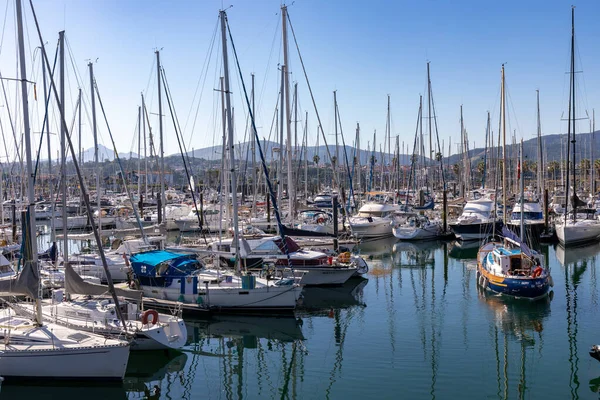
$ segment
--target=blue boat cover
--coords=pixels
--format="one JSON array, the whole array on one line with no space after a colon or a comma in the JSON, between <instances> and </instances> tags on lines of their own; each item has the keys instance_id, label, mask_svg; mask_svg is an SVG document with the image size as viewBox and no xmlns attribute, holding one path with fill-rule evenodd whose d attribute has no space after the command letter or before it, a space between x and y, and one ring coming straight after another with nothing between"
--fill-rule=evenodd
<instances>
[{"instance_id":1,"label":"blue boat cover","mask_svg":"<svg viewBox=\"0 0 600 400\"><path fill-rule=\"evenodd\" d=\"M135 274L139 276L168 276L172 277L179 276L185 276L202 267L201 263L196 259L196 255L192 254L186 254L163 250L156 250L133 255L130 259L132 268Z\"/></svg>"}]
</instances>

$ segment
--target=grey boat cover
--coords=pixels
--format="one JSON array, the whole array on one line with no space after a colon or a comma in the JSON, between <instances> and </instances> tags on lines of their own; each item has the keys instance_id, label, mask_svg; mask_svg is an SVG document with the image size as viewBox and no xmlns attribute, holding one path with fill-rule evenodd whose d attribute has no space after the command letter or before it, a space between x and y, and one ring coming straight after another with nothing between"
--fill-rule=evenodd
<instances>
[{"instance_id":1,"label":"grey boat cover","mask_svg":"<svg viewBox=\"0 0 600 400\"><path fill-rule=\"evenodd\" d=\"M108 286L88 282L84 281L70 265L66 265L64 269L65 271L65 288L67 293L74 294L98 296L107 294L109 291ZM135 300L141 303L142 297L142 291L115 287L115 291L117 296Z\"/></svg>"},{"instance_id":2,"label":"grey boat cover","mask_svg":"<svg viewBox=\"0 0 600 400\"><path fill-rule=\"evenodd\" d=\"M31 262L26 262L21 271L17 276L12 278L0 279L0 293L7 295L24 295L34 299L39 297L39 277L37 269L31 267Z\"/></svg>"}]
</instances>

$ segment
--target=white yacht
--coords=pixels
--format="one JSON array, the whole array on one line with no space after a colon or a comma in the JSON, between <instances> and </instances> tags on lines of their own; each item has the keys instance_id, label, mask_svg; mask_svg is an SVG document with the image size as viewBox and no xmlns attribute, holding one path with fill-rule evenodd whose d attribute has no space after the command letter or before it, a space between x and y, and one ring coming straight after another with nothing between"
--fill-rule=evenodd
<instances>
[{"instance_id":1,"label":"white yacht","mask_svg":"<svg viewBox=\"0 0 600 400\"><path fill-rule=\"evenodd\" d=\"M494 224L496 224L496 229L499 233L501 227L499 222L494 215L494 201L486 198L479 198L481 199L468 201L464 207L462 213L456 221L448 225L459 240L480 240L485 238L491 234L493 230Z\"/></svg>"},{"instance_id":2,"label":"white yacht","mask_svg":"<svg viewBox=\"0 0 600 400\"><path fill-rule=\"evenodd\" d=\"M583 210L578 210L577 214L577 218L573 218L573 214L572 211L561 218L555 225L555 230L558 238L561 245L565 246L580 245L586 243L597 241L600 239L600 221L594 216L595 210L590 209L589 212L584 215Z\"/></svg>"},{"instance_id":3,"label":"white yacht","mask_svg":"<svg viewBox=\"0 0 600 400\"><path fill-rule=\"evenodd\" d=\"M393 214L399 209L397 205L375 203L370 202L363 205L355 216L349 217L347 222L345 223L346 227L350 229L353 235L359 239L380 238L388 236L392 236L391 224Z\"/></svg>"},{"instance_id":4,"label":"white yacht","mask_svg":"<svg viewBox=\"0 0 600 400\"><path fill-rule=\"evenodd\" d=\"M525 233L524 237L529 238L539 238L542 233L543 233L545 226L544 216L541 204L539 202L525 201L523 207L521 207L521 203L517 202L513 207L511 217L507 224L509 228L519 236L520 236L521 213L521 209L523 209L523 221L525 229Z\"/></svg>"},{"instance_id":5,"label":"white yacht","mask_svg":"<svg viewBox=\"0 0 600 400\"><path fill-rule=\"evenodd\" d=\"M430 220L427 216L414 213L402 213L394 215L394 220L392 224L392 231L394 236L402 240L430 240L438 238L443 235L443 229L441 221L437 220Z\"/></svg>"}]
</instances>

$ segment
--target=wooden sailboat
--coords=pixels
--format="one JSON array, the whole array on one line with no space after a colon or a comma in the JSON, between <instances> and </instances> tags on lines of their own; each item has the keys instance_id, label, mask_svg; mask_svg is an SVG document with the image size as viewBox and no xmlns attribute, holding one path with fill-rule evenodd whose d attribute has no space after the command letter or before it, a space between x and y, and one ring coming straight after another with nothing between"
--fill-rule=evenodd
<instances>
[{"instance_id":1,"label":"wooden sailboat","mask_svg":"<svg viewBox=\"0 0 600 400\"><path fill-rule=\"evenodd\" d=\"M480 287L493 292L518 298L541 299L547 295L553 283L548 267L544 267L544 259L542 255L530 249L524 242L524 224L523 213L521 213L521 238L517 237L504 226L501 233L494 230L491 237L480 247L477 256L477 282ZM504 68L503 64L502 69L501 106L502 131L505 136L505 111ZM520 178L521 186L521 200L523 200L524 178L522 174ZM521 164L523 156L522 143L521 143ZM505 180L503 178L503 187L506 188ZM502 191L505 199L506 191Z\"/></svg>"}]
</instances>

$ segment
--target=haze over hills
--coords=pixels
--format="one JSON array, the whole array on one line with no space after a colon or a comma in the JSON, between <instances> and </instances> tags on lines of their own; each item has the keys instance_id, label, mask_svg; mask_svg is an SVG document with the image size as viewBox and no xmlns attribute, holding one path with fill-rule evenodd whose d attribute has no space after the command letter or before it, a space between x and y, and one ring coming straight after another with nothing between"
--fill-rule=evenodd
<instances>
[{"instance_id":1,"label":"haze over hills","mask_svg":"<svg viewBox=\"0 0 600 400\"><path fill-rule=\"evenodd\" d=\"M545 162L558 161L565 157L566 147L566 134L550 134L543 136L543 150ZM200 149L195 149L186 153L191 157L212 161L221 160L222 146L213 146ZM590 159L591 137L590 133L577 134L576 148L578 161L584 158ZM524 158L536 161L538 156L538 149L537 138L532 138L524 141ZM320 164L328 164L329 160L325 146L308 146L308 161L312 162L314 156L318 154L320 158ZM266 141L261 143L264 155L268 162L278 157L279 144L271 141ZM346 145L347 158L350 162L354 156L360 157L360 165L366 165L372 152L364 149L360 150L356 156L354 147ZM251 160L251 142L244 142L235 147L237 160ZM114 155L113 150L99 143L99 159L113 161ZM480 147L469 151L469 156L474 164L483 158L485 149ZM600 158L600 137L597 130L595 134L594 158ZM93 161L94 153L93 147L84 151L84 158L86 162ZM138 158L137 152L120 152L119 156L124 159ZM513 149L513 144L507 146L507 156L518 155L518 142ZM443 162L453 164L460 161L460 155L454 154ZM403 154L400 159L401 164L406 165L410 164L410 154ZM344 155L343 146L339 147L340 164L344 162ZM381 154L378 150L375 155L378 165L381 161ZM335 146L329 145L331 155L335 157ZM255 148L256 159L260 160L258 148ZM394 155L384 154L386 162ZM172 154L165 157L180 157L180 154ZM507 143L511 141L507 137Z\"/></svg>"}]
</instances>

